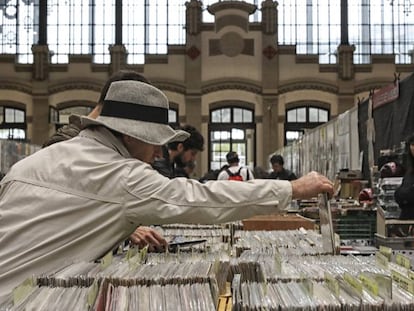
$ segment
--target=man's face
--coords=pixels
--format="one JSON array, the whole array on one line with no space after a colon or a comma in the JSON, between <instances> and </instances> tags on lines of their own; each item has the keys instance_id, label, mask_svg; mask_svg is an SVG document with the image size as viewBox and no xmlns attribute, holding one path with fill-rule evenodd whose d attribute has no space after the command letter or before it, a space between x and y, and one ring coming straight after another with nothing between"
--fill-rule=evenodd
<instances>
[{"instance_id":1,"label":"man's face","mask_svg":"<svg viewBox=\"0 0 414 311\"><path fill-rule=\"evenodd\" d=\"M182 162L185 164L186 164L190 162L194 162L196 159L197 153L198 155L198 150L196 149L189 149L182 152L180 157Z\"/></svg>"},{"instance_id":2,"label":"man's face","mask_svg":"<svg viewBox=\"0 0 414 311\"><path fill-rule=\"evenodd\" d=\"M282 165L278 163L273 163L272 165L273 171L278 173L282 171L283 169L283 165Z\"/></svg>"},{"instance_id":3,"label":"man's face","mask_svg":"<svg viewBox=\"0 0 414 311\"><path fill-rule=\"evenodd\" d=\"M162 151L161 146L152 145L141 141L137 139L128 136L124 136L123 139L125 145L130 154L133 158L137 159L149 164L153 163L155 158L162 157Z\"/></svg>"}]
</instances>

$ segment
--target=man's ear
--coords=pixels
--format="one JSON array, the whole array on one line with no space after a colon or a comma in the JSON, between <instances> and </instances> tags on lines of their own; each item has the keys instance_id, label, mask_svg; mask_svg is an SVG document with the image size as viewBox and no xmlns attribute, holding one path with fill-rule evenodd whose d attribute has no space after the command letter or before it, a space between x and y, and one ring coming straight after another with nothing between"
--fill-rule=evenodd
<instances>
[{"instance_id":1,"label":"man's ear","mask_svg":"<svg viewBox=\"0 0 414 311\"><path fill-rule=\"evenodd\" d=\"M184 151L184 147L183 143L178 143L177 148L178 153L180 153Z\"/></svg>"}]
</instances>

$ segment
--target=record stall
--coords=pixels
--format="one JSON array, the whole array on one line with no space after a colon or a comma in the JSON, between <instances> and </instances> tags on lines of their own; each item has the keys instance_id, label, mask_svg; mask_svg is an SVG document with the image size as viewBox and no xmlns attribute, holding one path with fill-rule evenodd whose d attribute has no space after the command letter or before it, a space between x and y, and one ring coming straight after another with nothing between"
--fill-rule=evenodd
<instances>
[{"instance_id":1,"label":"record stall","mask_svg":"<svg viewBox=\"0 0 414 311\"><path fill-rule=\"evenodd\" d=\"M0 304L0 310L196 310L414 310L414 273L411 269L412 263L401 254L395 255L383 246L375 255L368 256L338 255L338 241L334 236L331 244L326 242L326 232L300 228L293 230L253 231L243 230L243 223L232 223L221 226L171 225L156 228L169 239L181 240L182 245L162 253L150 253L127 247L120 249L115 255L111 252L98 262L79 262L71 264L47 275L30 277Z\"/></svg>"}]
</instances>

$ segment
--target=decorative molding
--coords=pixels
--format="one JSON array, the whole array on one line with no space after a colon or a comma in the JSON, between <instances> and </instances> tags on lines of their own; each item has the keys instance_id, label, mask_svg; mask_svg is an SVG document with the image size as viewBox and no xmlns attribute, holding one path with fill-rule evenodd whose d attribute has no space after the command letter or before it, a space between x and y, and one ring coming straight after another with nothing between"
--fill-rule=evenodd
<instances>
[{"instance_id":1,"label":"decorative molding","mask_svg":"<svg viewBox=\"0 0 414 311\"><path fill-rule=\"evenodd\" d=\"M209 106L209 110L215 110L215 109L231 107L243 108L251 110L254 112L255 108L255 104L250 102L243 101L237 100L221 100L219 101L210 103Z\"/></svg>"},{"instance_id":2,"label":"decorative molding","mask_svg":"<svg viewBox=\"0 0 414 311\"><path fill-rule=\"evenodd\" d=\"M204 85L201 90L202 94L206 94L219 91L226 90L241 90L257 94L261 94L262 89L260 85L254 84L250 82L238 81L230 81L226 80L218 80Z\"/></svg>"},{"instance_id":3,"label":"decorative molding","mask_svg":"<svg viewBox=\"0 0 414 311\"><path fill-rule=\"evenodd\" d=\"M383 80L373 79L371 80L364 80L363 82L356 84L354 89L356 94L364 92L368 92L374 89L379 89L383 87L392 83L392 79L388 80Z\"/></svg>"},{"instance_id":4,"label":"decorative molding","mask_svg":"<svg viewBox=\"0 0 414 311\"><path fill-rule=\"evenodd\" d=\"M270 46L265 47L262 52L265 57L270 60L277 54L277 48L274 47L269 45Z\"/></svg>"},{"instance_id":5,"label":"decorative molding","mask_svg":"<svg viewBox=\"0 0 414 311\"><path fill-rule=\"evenodd\" d=\"M32 94L32 85L27 83L17 82L19 81L10 81L10 79L5 80L1 79L0 80L0 89L8 90L12 90L22 92L28 94Z\"/></svg>"},{"instance_id":6,"label":"decorative molding","mask_svg":"<svg viewBox=\"0 0 414 311\"><path fill-rule=\"evenodd\" d=\"M256 5L245 2L239 1L233 1L229 0L231 1L220 1L207 6L207 10L210 14L214 15L218 12L224 10L233 9L237 9L245 12L249 14L249 15L254 13L257 9Z\"/></svg>"},{"instance_id":7,"label":"decorative molding","mask_svg":"<svg viewBox=\"0 0 414 311\"><path fill-rule=\"evenodd\" d=\"M0 106L5 106L19 109L24 110L27 108L25 104L16 101L10 100L0 100Z\"/></svg>"},{"instance_id":8,"label":"decorative molding","mask_svg":"<svg viewBox=\"0 0 414 311\"><path fill-rule=\"evenodd\" d=\"M185 86L174 81L162 80L151 80L151 83L155 86L163 91L168 91L176 93L185 95L186 94L186 90Z\"/></svg>"},{"instance_id":9,"label":"decorative molding","mask_svg":"<svg viewBox=\"0 0 414 311\"><path fill-rule=\"evenodd\" d=\"M73 100L69 101L61 102L56 105L56 109L59 110L79 106L87 106L93 108L96 106L96 102L89 101L85 100Z\"/></svg>"},{"instance_id":10,"label":"decorative molding","mask_svg":"<svg viewBox=\"0 0 414 311\"><path fill-rule=\"evenodd\" d=\"M287 103L286 102L285 109L287 110L295 108L303 107L308 106L321 108L326 109L329 111L331 110L331 106L333 106L329 103L324 102L320 101L311 100L307 101L302 100L298 101L295 101Z\"/></svg>"},{"instance_id":11,"label":"decorative molding","mask_svg":"<svg viewBox=\"0 0 414 311\"><path fill-rule=\"evenodd\" d=\"M95 81L87 80L81 81L83 80L71 80L67 81L62 81L58 83L49 86L49 93L52 94L70 90L91 90L96 92L100 92L104 83L99 83Z\"/></svg>"},{"instance_id":12,"label":"decorative molding","mask_svg":"<svg viewBox=\"0 0 414 311\"><path fill-rule=\"evenodd\" d=\"M332 84L328 82L303 80L297 80L299 81L294 81L285 83L281 83L279 86L279 92L280 94L300 90L306 90L304 89L311 90L317 90L335 94L339 94L338 93L339 90L337 85Z\"/></svg>"},{"instance_id":13,"label":"decorative molding","mask_svg":"<svg viewBox=\"0 0 414 311\"><path fill-rule=\"evenodd\" d=\"M201 53L201 52L196 46L192 45L187 51L188 52L186 52L189 57L193 60L195 60Z\"/></svg>"}]
</instances>

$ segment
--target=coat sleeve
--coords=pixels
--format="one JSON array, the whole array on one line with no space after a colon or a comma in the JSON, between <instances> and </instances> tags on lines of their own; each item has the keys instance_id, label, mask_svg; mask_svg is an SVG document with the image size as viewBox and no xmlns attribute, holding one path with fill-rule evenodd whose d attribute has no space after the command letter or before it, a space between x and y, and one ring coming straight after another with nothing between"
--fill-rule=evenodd
<instances>
[{"instance_id":1,"label":"coat sleeve","mask_svg":"<svg viewBox=\"0 0 414 311\"><path fill-rule=\"evenodd\" d=\"M129 175L127 176L125 185L127 192L125 199L126 211L126 217L135 223L144 224L190 223L213 224L241 220L256 215L264 215L276 213L287 208L291 200L292 192L291 183L288 181L255 179L248 182L216 181L209 181L203 184L195 180L180 178L169 179L162 176L148 166L143 165L139 166L133 165Z\"/></svg>"}]
</instances>

